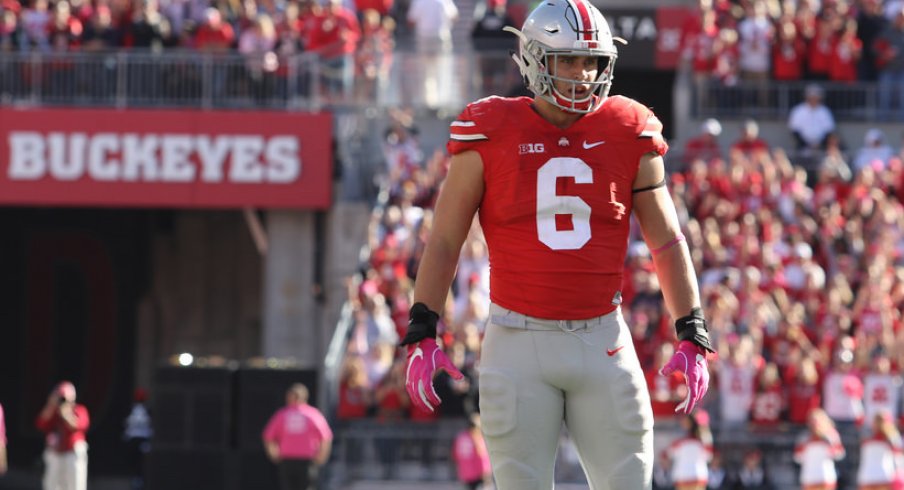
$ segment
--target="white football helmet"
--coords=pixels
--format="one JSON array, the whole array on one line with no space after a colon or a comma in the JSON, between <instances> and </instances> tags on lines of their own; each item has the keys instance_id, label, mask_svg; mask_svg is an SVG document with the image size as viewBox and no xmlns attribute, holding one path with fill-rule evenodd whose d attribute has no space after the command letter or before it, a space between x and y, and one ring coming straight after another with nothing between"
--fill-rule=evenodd
<instances>
[{"instance_id":1,"label":"white football helmet","mask_svg":"<svg viewBox=\"0 0 904 490\"><path fill-rule=\"evenodd\" d=\"M578 113L591 113L607 96L611 86L617 53L614 41L625 41L613 37L607 22L598 9L587 0L544 0L529 15L520 31L509 26L504 29L515 34L520 38L520 51L512 55L522 74L529 90L563 110ZM560 55L573 56L599 56L597 78L592 81L577 81L554 74L556 63L555 57ZM556 88L554 81L567 82L571 88L564 93ZM592 89L578 96L578 86L589 84Z\"/></svg>"}]
</instances>

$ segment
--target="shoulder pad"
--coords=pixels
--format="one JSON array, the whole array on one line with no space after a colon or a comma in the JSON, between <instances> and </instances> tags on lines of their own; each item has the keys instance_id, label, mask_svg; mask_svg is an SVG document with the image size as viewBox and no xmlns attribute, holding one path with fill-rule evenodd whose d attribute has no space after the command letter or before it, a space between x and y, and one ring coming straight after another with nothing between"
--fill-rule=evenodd
<instances>
[{"instance_id":1,"label":"shoulder pad","mask_svg":"<svg viewBox=\"0 0 904 490\"><path fill-rule=\"evenodd\" d=\"M450 125L450 133L448 147L450 153L455 154L471 149L482 142L491 141L500 129L504 127L504 119L510 112L509 108L513 105L518 103L518 99L513 99L491 96L470 103Z\"/></svg>"},{"instance_id":2,"label":"shoulder pad","mask_svg":"<svg viewBox=\"0 0 904 490\"><path fill-rule=\"evenodd\" d=\"M662 134L663 125L651 109L636 101L627 97L617 95L608 97L604 106L606 113L606 118L614 122L619 129L619 133L624 130L623 137L633 139L641 139L652 143L651 150L664 154L668 147Z\"/></svg>"}]
</instances>

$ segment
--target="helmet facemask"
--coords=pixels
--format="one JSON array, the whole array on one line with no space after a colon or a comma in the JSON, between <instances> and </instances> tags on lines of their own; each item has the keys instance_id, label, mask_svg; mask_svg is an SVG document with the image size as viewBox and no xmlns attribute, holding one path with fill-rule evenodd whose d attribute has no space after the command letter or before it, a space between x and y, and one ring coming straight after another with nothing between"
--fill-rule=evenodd
<instances>
[{"instance_id":1,"label":"helmet facemask","mask_svg":"<svg viewBox=\"0 0 904 490\"><path fill-rule=\"evenodd\" d=\"M588 113L594 111L607 97L612 83L617 51L612 41L621 39L613 38L605 20L596 8L584 0L548 0L536 8L529 16L522 30L509 27L503 29L519 36L519 52L512 55L524 78L526 86L538 97L565 111L577 113ZM555 72L558 65L557 61L560 56L587 56L598 58L597 77L593 80L585 81L559 75ZM556 81L568 88L560 91L556 86ZM580 86L588 86L589 90L583 90Z\"/></svg>"},{"instance_id":2,"label":"helmet facemask","mask_svg":"<svg viewBox=\"0 0 904 490\"><path fill-rule=\"evenodd\" d=\"M571 77L559 76L556 72L558 57L563 56L582 56L569 53L551 53L546 56L547 64L541 74L541 78L545 78L548 88L545 94L537 94L561 109L571 112L580 113L590 113L608 96L612 81L612 71L614 67L614 58L607 56L597 56L597 74L595 79L589 81L575 80ZM556 82L567 87L564 92L557 88ZM590 86L584 91L583 86Z\"/></svg>"}]
</instances>

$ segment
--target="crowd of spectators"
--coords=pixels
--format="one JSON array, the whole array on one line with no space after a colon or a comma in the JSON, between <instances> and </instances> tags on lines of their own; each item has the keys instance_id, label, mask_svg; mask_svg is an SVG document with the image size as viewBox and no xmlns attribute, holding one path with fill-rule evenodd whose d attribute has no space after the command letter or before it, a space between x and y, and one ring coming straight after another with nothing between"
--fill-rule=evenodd
<instances>
[{"instance_id":1,"label":"crowd of spectators","mask_svg":"<svg viewBox=\"0 0 904 490\"><path fill-rule=\"evenodd\" d=\"M682 28L682 58L699 78L712 78L730 85L740 81L793 80L876 81L885 73L900 72L904 63L904 54L900 48L904 34L904 5L900 1L864 0L746 0L740 1L718 0L700 0L695 14L687 18Z\"/></svg>"},{"instance_id":2,"label":"crowd of spectators","mask_svg":"<svg viewBox=\"0 0 904 490\"><path fill-rule=\"evenodd\" d=\"M451 29L457 21L471 24L474 47L480 50L492 49L505 52L514 47L514 36L500 33L502 25L517 25L523 4L501 0L477 0L474 18L463 19L452 0L209 0L3 0L0 4L0 52L56 52L109 51L124 48L154 50L177 48L216 53L236 53L246 56L248 77L255 81L271 76L284 76L291 58L301 52L319 53L325 83L348 98L358 88L362 94L373 94L373 84L386 83L399 31L413 33L411 47L416 49L421 61L405 69L421 72L426 86L417 88L433 105L449 91L451 64L446 55L451 49ZM681 60L697 80L732 87L742 82L760 87L752 102L766 102L766 82L812 80L851 83L858 81L878 82L877 106L886 110L885 117L904 120L904 4L897 0L699 0L698 7L687 15L681 30ZM482 84L499 79L500 57L487 56ZM485 30L488 18L492 31Z\"/></svg>"},{"instance_id":3,"label":"crowd of spectators","mask_svg":"<svg viewBox=\"0 0 904 490\"><path fill-rule=\"evenodd\" d=\"M393 33L396 23L390 12L392 0L360 0L346 6L341 0L227 0L215 2L200 0L4 0L0 5L0 53L42 53L49 57L61 53L110 53L126 49L133 53L157 53L176 50L192 53L206 53L217 57L212 81L214 97L220 97L227 82L242 86L242 91L276 96L283 91L290 64L300 53L316 53L325 93L351 97L356 89L364 90L386 72L393 49ZM139 73L130 73L130 88L139 87L145 98L166 80L142 84L142 78L148 78L153 64ZM65 79L73 67L55 63L47 67L50 78ZM103 65L89 64L79 70L102 72ZM91 85L102 84L100 80L90 80Z\"/></svg>"},{"instance_id":4,"label":"crowd of spectators","mask_svg":"<svg viewBox=\"0 0 904 490\"><path fill-rule=\"evenodd\" d=\"M746 97L754 107L768 103L768 84L770 80L791 81L831 81L842 86L861 81L878 83L877 105L881 117L893 120L904 120L904 3L896 0L784 0L745 0L737 2L725 0L700 0L695 14L689 16L682 27L681 44L682 63L692 74L698 85L706 87L745 87L754 89L753 93Z\"/></svg>"},{"instance_id":5,"label":"crowd of spectators","mask_svg":"<svg viewBox=\"0 0 904 490\"><path fill-rule=\"evenodd\" d=\"M233 0L214 2L203 0L4 0L0 6L3 21L0 25L0 48L4 51L92 51L125 48L151 49L182 48L218 52L234 51L245 53L256 51L282 53L297 49L324 51L326 56L354 52L361 40L362 23L370 29L375 27L367 22L368 10L373 10L381 20L389 17L391 3L359 0L352 9L344 5L341 0L321 2L309 0L276 1L272 0Z\"/></svg>"}]
</instances>

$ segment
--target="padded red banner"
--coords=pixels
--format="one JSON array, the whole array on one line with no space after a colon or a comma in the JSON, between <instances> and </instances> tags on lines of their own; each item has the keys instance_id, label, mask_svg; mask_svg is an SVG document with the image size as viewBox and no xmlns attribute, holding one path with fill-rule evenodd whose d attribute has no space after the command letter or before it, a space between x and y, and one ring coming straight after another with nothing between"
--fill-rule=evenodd
<instances>
[{"instance_id":1,"label":"padded red banner","mask_svg":"<svg viewBox=\"0 0 904 490\"><path fill-rule=\"evenodd\" d=\"M0 109L0 204L58 206L223 208L243 207L325 209L331 204L332 155L331 151L332 119L330 114L263 112L170 110L64 109L20 109Z\"/></svg>"}]
</instances>

